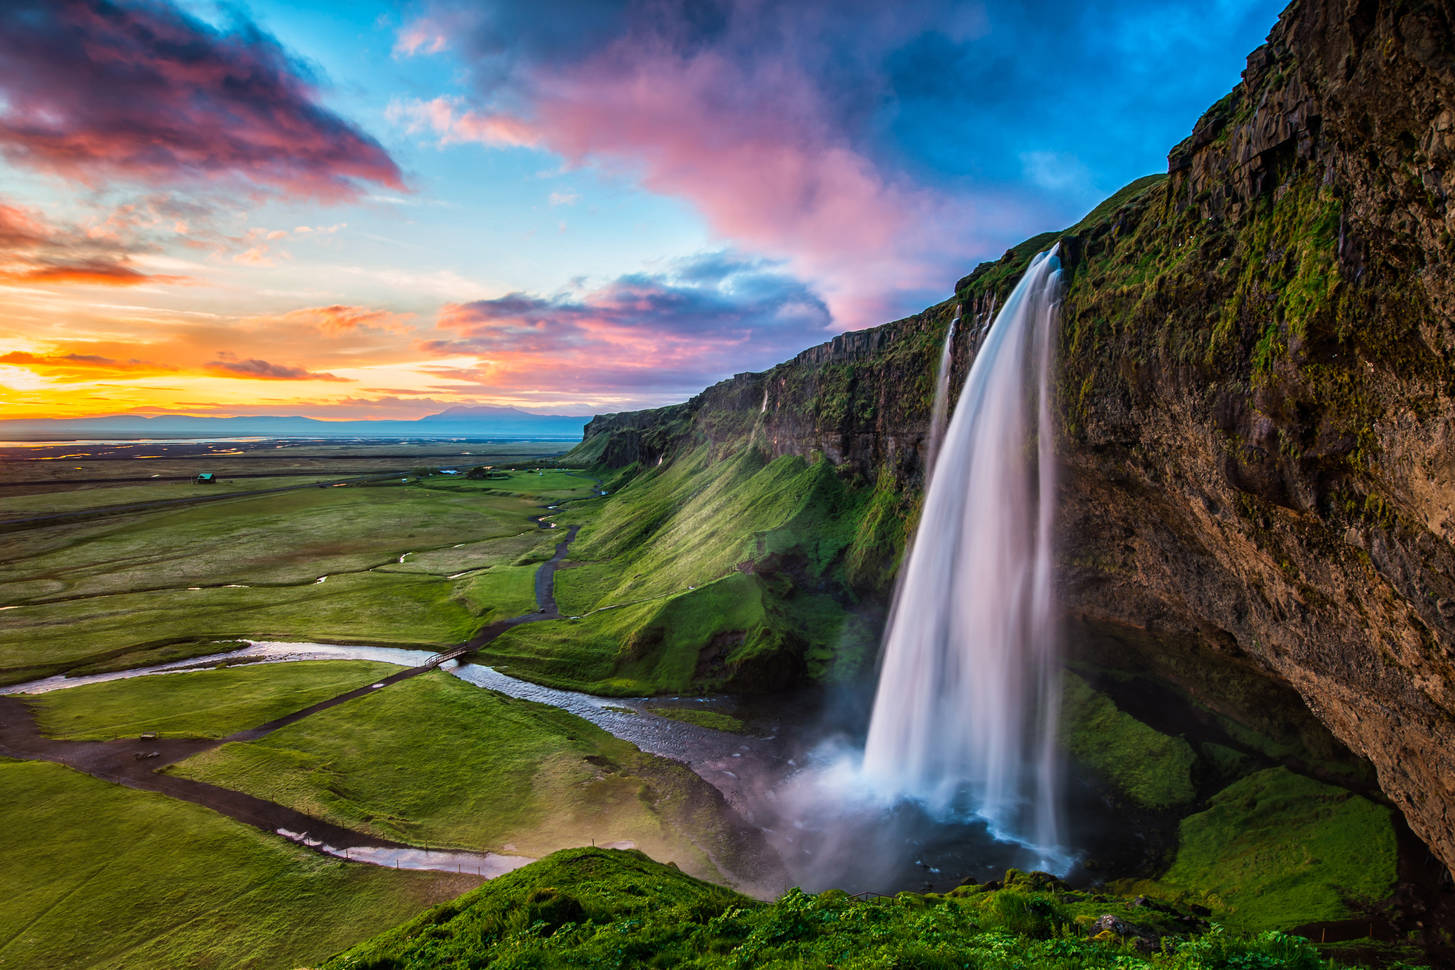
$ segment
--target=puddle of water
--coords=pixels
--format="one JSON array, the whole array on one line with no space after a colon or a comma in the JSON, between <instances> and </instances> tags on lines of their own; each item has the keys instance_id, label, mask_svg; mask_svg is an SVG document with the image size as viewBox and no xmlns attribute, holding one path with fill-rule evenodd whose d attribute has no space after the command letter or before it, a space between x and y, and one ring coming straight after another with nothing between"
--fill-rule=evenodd
<instances>
[{"instance_id":1,"label":"puddle of water","mask_svg":"<svg viewBox=\"0 0 1455 970\"><path fill-rule=\"evenodd\" d=\"M329 576L325 575L315 580L315 584L323 584Z\"/></svg>"},{"instance_id":2,"label":"puddle of water","mask_svg":"<svg viewBox=\"0 0 1455 970\"><path fill-rule=\"evenodd\" d=\"M500 876L535 861L530 857L482 853L373 846L335 847L301 833L279 828L275 832L289 840L339 858L387 868L465 873L475 874L488 879Z\"/></svg>"}]
</instances>

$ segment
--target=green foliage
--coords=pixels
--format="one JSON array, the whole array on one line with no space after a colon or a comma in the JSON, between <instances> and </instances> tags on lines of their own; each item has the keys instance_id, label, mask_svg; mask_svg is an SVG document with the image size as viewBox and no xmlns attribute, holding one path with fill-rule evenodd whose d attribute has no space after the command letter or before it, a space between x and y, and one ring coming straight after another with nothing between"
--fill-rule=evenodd
<instances>
[{"instance_id":1,"label":"green foliage","mask_svg":"<svg viewBox=\"0 0 1455 970\"><path fill-rule=\"evenodd\" d=\"M496 880L467 895L333 958L325 970L424 970L428 968L584 967L787 968L832 967L859 970L978 968L982 970L1145 970L1326 970L1329 966L1306 940L1273 932L1247 939L1215 930L1187 936L1180 914L1130 906L1125 900L1074 892L1044 874L1008 873L1003 888L966 887L946 895L905 894L865 902L835 890L812 896L795 888L767 905L690 878L637 853L580 849L562 852ZM1094 923L1106 913L1117 918L1130 932L1097 934Z\"/></svg>"},{"instance_id":2,"label":"green foliage","mask_svg":"<svg viewBox=\"0 0 1455 970\"><path fill-rule=\"evenodd\" d=\"M202 967L255 970L310 965L378 928L407 918L476 884L474 878L436 873L401 872L332 860L194 805L100 781L58 765L0 760L0 895L0 965L7 967L128 967L185 970Z\"/></svg>"},{"instance_id":3,"label":"green foliage","mask_svg":"<svg viewBox=\"0 0 1455 970\"><path fill-rule=\"evenodd\" d=\"M1168 809L1191 802L1196 795L1191 772L1198 757L1186 740L1163 734L1118 709L1108 697L1098 692L1078 676L1068 671L1065 675L1061 721L1062 743L1078 762L1129 800L1145 808Z\"/></svg>"}]
</instances>

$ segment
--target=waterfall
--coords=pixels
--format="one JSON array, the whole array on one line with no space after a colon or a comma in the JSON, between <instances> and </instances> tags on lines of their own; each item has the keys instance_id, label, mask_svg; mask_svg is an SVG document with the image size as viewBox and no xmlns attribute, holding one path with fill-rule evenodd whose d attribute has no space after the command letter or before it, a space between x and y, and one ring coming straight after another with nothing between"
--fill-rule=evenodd
<instances>
[{"instance_id":1,"label":"waterfall","mask_svg":"<svg viewBox=\"0 0 1455 970\"><path fill-rule=\"evenodd\" d=\"M1055 479L1051 394L1052 346L1060 289L1060 265L1055 248L1036 257L994 320L968 375L928 486L920 523L905 562L885 638L884 657L863 759L863 777L881 794L915 799L937 814L975 814L985 819L997 836L1036 848L1046 869L1058 864L1060 781L1056 740L1060 690L1060 657L1052 575Z\"/></svg>"},{"instance_id":2,"label":"waterfall","mask_svg":"<svg viewBox=\"0 0 1455 970\"><path fill-rule=\"evenodd\" d=\"M929 444L926 468L926 482L932 474L946 428L948 413L948 388L952 362L953 343L957 327L961 318L961 306L957 304L944 341L937 372L936 385L929 436Z\"/></svg>"}]
</instances>

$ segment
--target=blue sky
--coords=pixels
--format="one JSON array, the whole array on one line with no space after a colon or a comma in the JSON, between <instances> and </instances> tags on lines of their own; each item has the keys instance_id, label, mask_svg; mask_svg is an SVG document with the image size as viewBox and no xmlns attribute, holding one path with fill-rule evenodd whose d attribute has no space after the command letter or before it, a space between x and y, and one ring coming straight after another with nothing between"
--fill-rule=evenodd
<instances>
[{"instance_id":1,"label":"blue sky","mask_svg":"<svg viewBox=\"0 0 1455 970\"><path fill-rule=\"evenodd\" d=\"M837 332L903 316L945 297L958 276L1027 236L1069 224L1130 179L1165 168L1165 154L1233 84L1281 6L1252 0L1205 3L760 3L743 0L488 3L265 0L224 7L197 0L17 0L0 25L0 406L29 413L140 410L400 417L476 401L576 413L667 403L739 370L762 368Z\"/></svg>"}]
</instances>

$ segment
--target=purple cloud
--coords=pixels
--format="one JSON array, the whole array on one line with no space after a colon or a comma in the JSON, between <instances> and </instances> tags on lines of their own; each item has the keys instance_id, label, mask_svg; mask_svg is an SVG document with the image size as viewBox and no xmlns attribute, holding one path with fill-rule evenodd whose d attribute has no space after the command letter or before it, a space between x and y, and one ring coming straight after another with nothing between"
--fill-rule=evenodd
<instances>
[{"instance_id":1,"label":"purple cloud","mask_svg":"<svg viewBox=\"0 0 1455 970\"><path fill-rule=\"evenodd\" d=\"M156 183L204 179L236 179L290 194L327 199L353 198L365 182L402 189L401 171L377 141L317 102L317 80L276 41L238 13L228 30L215 29L163 0L143 0L125 5L99 0L10 0L0 6L0 152L13 161L96 184L117 176Z\"/></svg>"},{"instance_id":2,"label":"purple cloud","mask_svg":"<svg viewBox=\"0 0 1455 970\"><path fill-rule=\"evenodd\" d=\"M329 373L311 372L303 368L285 366L258 359L221 359L235 356L219 354L219 358L204 365L205 369L217 376L272 380L301 381L320 381L341 382L350 380Z\"/></svg>"}]
</instances>

